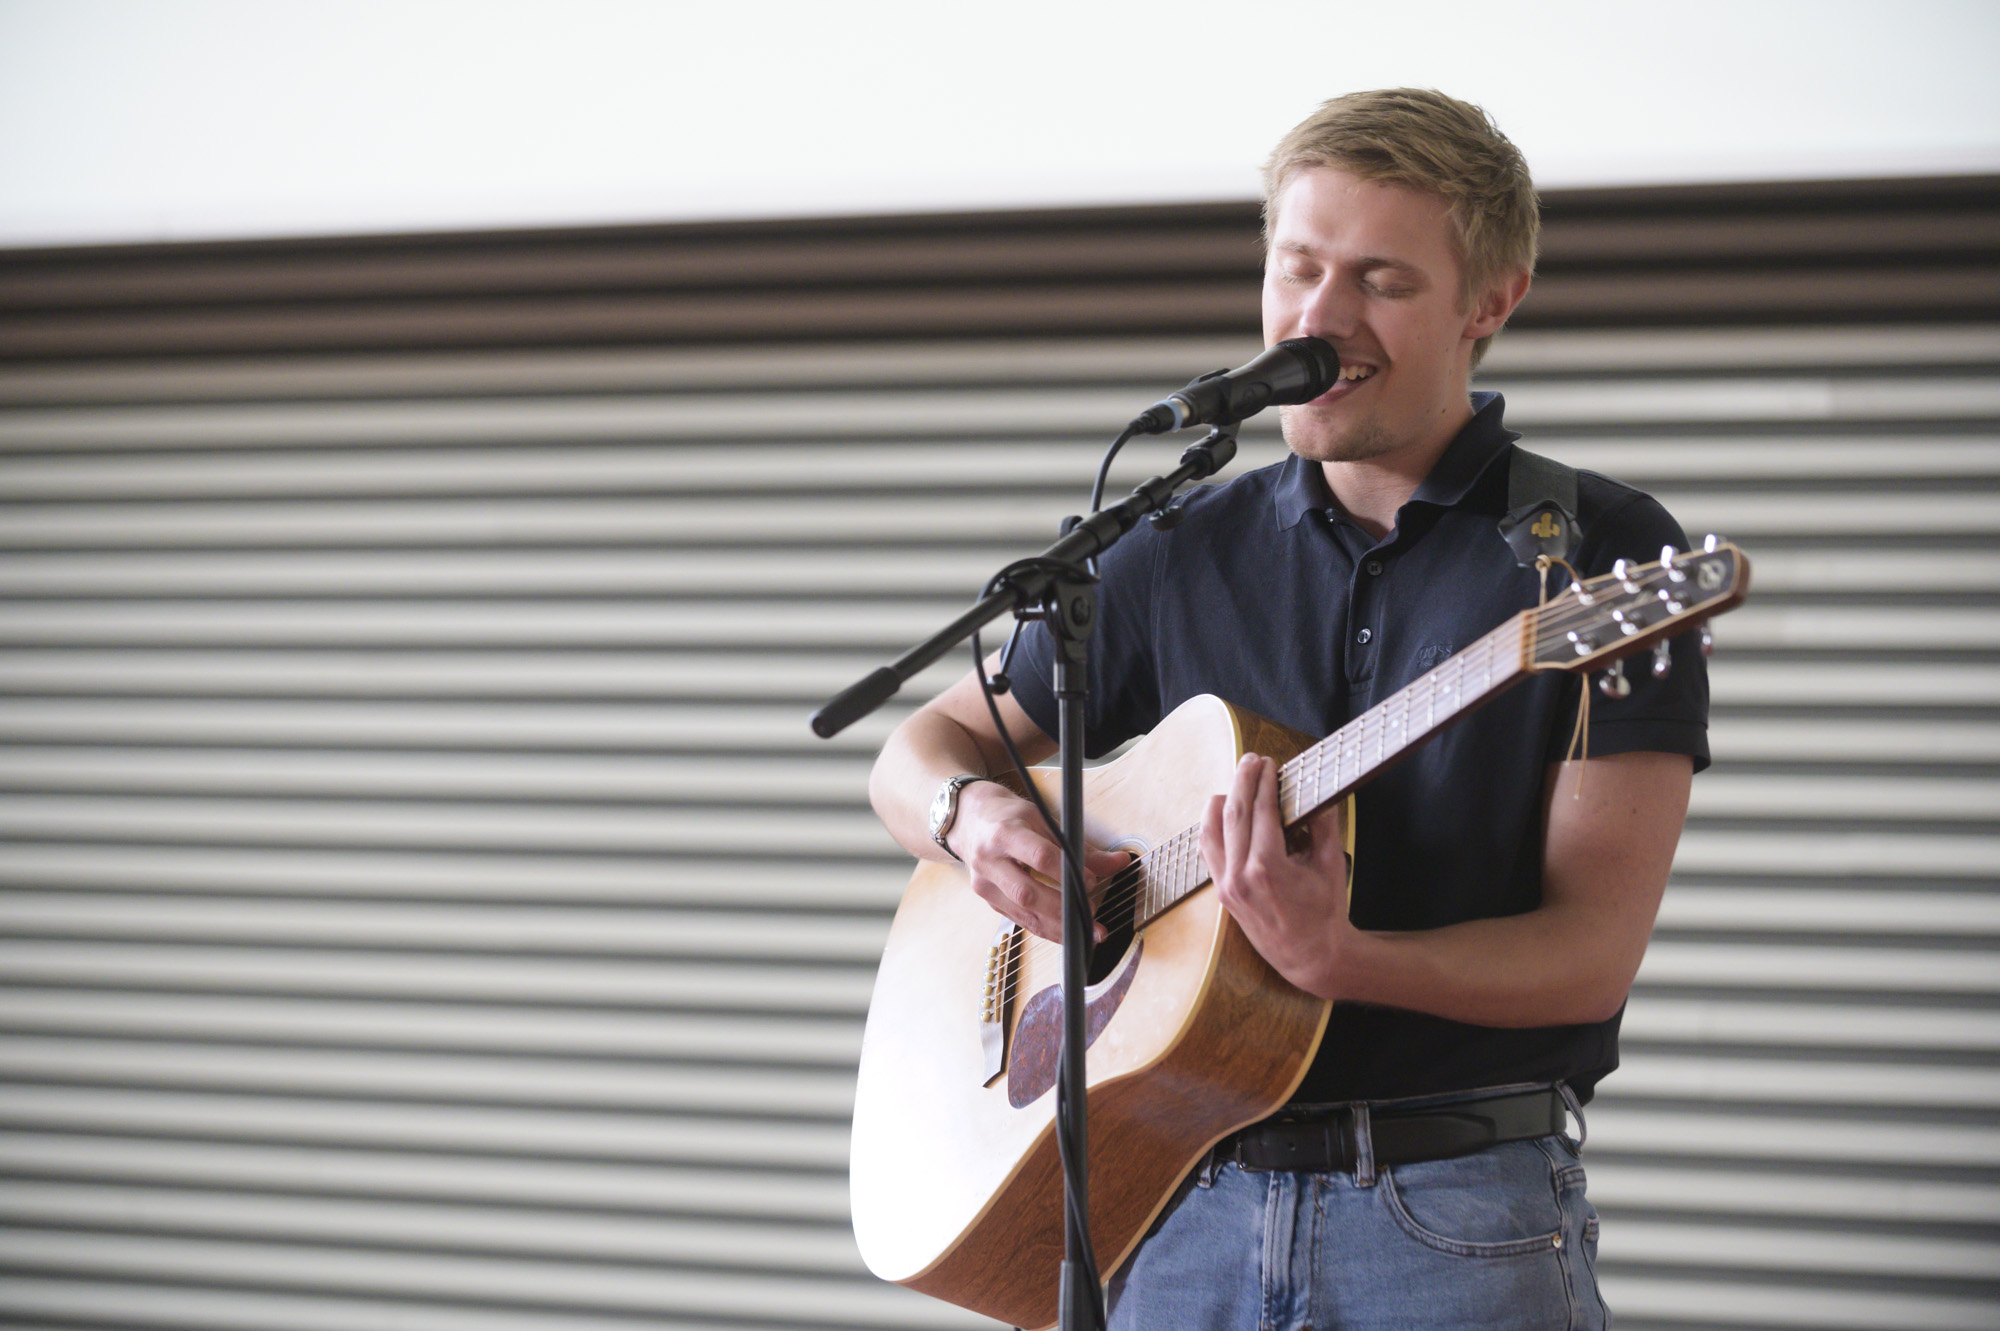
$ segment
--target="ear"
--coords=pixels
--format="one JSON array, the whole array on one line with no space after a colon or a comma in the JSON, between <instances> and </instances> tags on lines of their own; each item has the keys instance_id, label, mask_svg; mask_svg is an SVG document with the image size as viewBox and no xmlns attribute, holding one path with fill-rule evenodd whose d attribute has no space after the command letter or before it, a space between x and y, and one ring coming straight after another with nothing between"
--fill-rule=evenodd
<instances>
[{"instance_id":1,"label":"ear","mask_svg":"<svg viewBox=\"0 0 2000 1331\"><path fill-rule=\"evenodd\" d=\"M1524 270L1496 278L1476 301L1465 325L1464 337L1475 341L1498 332L1527 293L1531 283L1531 274Z\"/></svg>"}]
</instances>

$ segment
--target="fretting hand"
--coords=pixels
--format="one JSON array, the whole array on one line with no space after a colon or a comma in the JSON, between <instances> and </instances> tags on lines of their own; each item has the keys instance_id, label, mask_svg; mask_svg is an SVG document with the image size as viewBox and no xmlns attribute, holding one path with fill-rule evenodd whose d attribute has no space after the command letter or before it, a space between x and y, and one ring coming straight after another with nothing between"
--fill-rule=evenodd
<instances>
[{"instance_id":1,"label":"fretting hand","mask_svg":"<svg viewBox=\"0 0 2000 1331\"><path fill-rule=\"evenodd\" d=\"M1253 753L1240 761L1228 794L1211 797L1201 830L1201 849L1224 904L1259 953L1284 977L1309 992L1329 996L1337 945L1352 929L1347 917L1347 867L1340 804L1323 811L1304 825L1311 839L1300 854L1288 849L1277 789L1277 763Z\"/></svg>"}]
</instances>

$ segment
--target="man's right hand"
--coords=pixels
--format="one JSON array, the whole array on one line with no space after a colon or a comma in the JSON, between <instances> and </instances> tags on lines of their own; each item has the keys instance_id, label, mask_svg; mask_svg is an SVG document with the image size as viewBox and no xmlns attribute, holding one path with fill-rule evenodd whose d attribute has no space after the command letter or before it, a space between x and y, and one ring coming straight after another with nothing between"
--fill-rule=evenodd
<instances>
[{"instance_id":1,"label":"man's right hand","mask_svg":"<svg viewBox=\"0 0 2000 1331\"><path fill-rule=\"evenodd\" d=\"M1061 891L1062 854L1034 804L994 781L981 781L967 785L960 795L957 815L945 840L964 865L972 888L992 909L1042 938L1061 943ZM1131 861L1127 853L1087 849L1084 864L1091 890ZM1104 937L1103 926L1093 925L1095 938Z\"/></svg>"}]
</instances>

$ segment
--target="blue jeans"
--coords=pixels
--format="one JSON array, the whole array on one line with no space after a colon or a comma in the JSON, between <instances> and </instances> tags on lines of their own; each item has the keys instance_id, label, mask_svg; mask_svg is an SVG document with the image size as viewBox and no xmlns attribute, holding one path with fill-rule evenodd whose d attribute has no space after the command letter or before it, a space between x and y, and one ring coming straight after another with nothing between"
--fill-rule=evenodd
<instances>
[{"instance_id":1,"label":"blue jeans","mask_svg":"<svg viewBox=\"0 0 2000 1331\"><path fill-rule=\"evenodd\" d=\"M1375 1169L1365 1157L1355 1173L1254 1172L1232 1163L1198 1167L1109 1289L1111 1331L1420 1331L1602 1329L1609 1320L1593 1274L1599 1220L1585 1196L1584 1169L1566 1136L1505 1144L1457 1158Z\"/></svg>"}]
</instances>

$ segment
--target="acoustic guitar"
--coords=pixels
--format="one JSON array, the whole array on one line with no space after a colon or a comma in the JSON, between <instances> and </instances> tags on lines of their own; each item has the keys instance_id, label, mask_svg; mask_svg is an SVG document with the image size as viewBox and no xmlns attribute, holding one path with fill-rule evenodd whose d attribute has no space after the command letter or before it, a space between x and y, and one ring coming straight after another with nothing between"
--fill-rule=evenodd
<instances>
[{"instance_id":1,"label":"acoustic guitar","mask_svg":"<svg viewBox=\"0 0 2000 1331\"><path fill-rule=\"evenodd\" d=\"M1290 985L1260 957L1221 905L1198 849L1199 823L1210 795L1226 791L1242 754L1255 751L1280 760L1279 801L1288 828L1348 795L1415 745L1536 671L1598 672L1606 693L1629 691L1625 658L1652 649L1650 669L1668 669L1667 640L1740 603L1748 589L1749 562L1736 547L1710 539L1705 548L1587 580L1518 615L1320 742L1204 695L1185 702L1125 755L1086 774L1086 836L1091 845L1134 851L1136 861L1098 887L1097 917L1111 935L1096 948L1086 1019L1091 1232L1106 1277L1128 1257L1184 1177L1218 1139L1282 1107L1305 1074L1326 1024L1331 1004ZM867 1018L853 1118L851 1193L854 1231L864 1260L876 1275L1024 1329L1055 1322L1063 1246L1061 1177L1054 1137L1054 1089L1061 1037L1060 947L1015 928L971 892L960 866L920 861L891 927ZM1054 769L1033 772L1052 806L1060 797Z\"/></svg>"}]
</instances>

